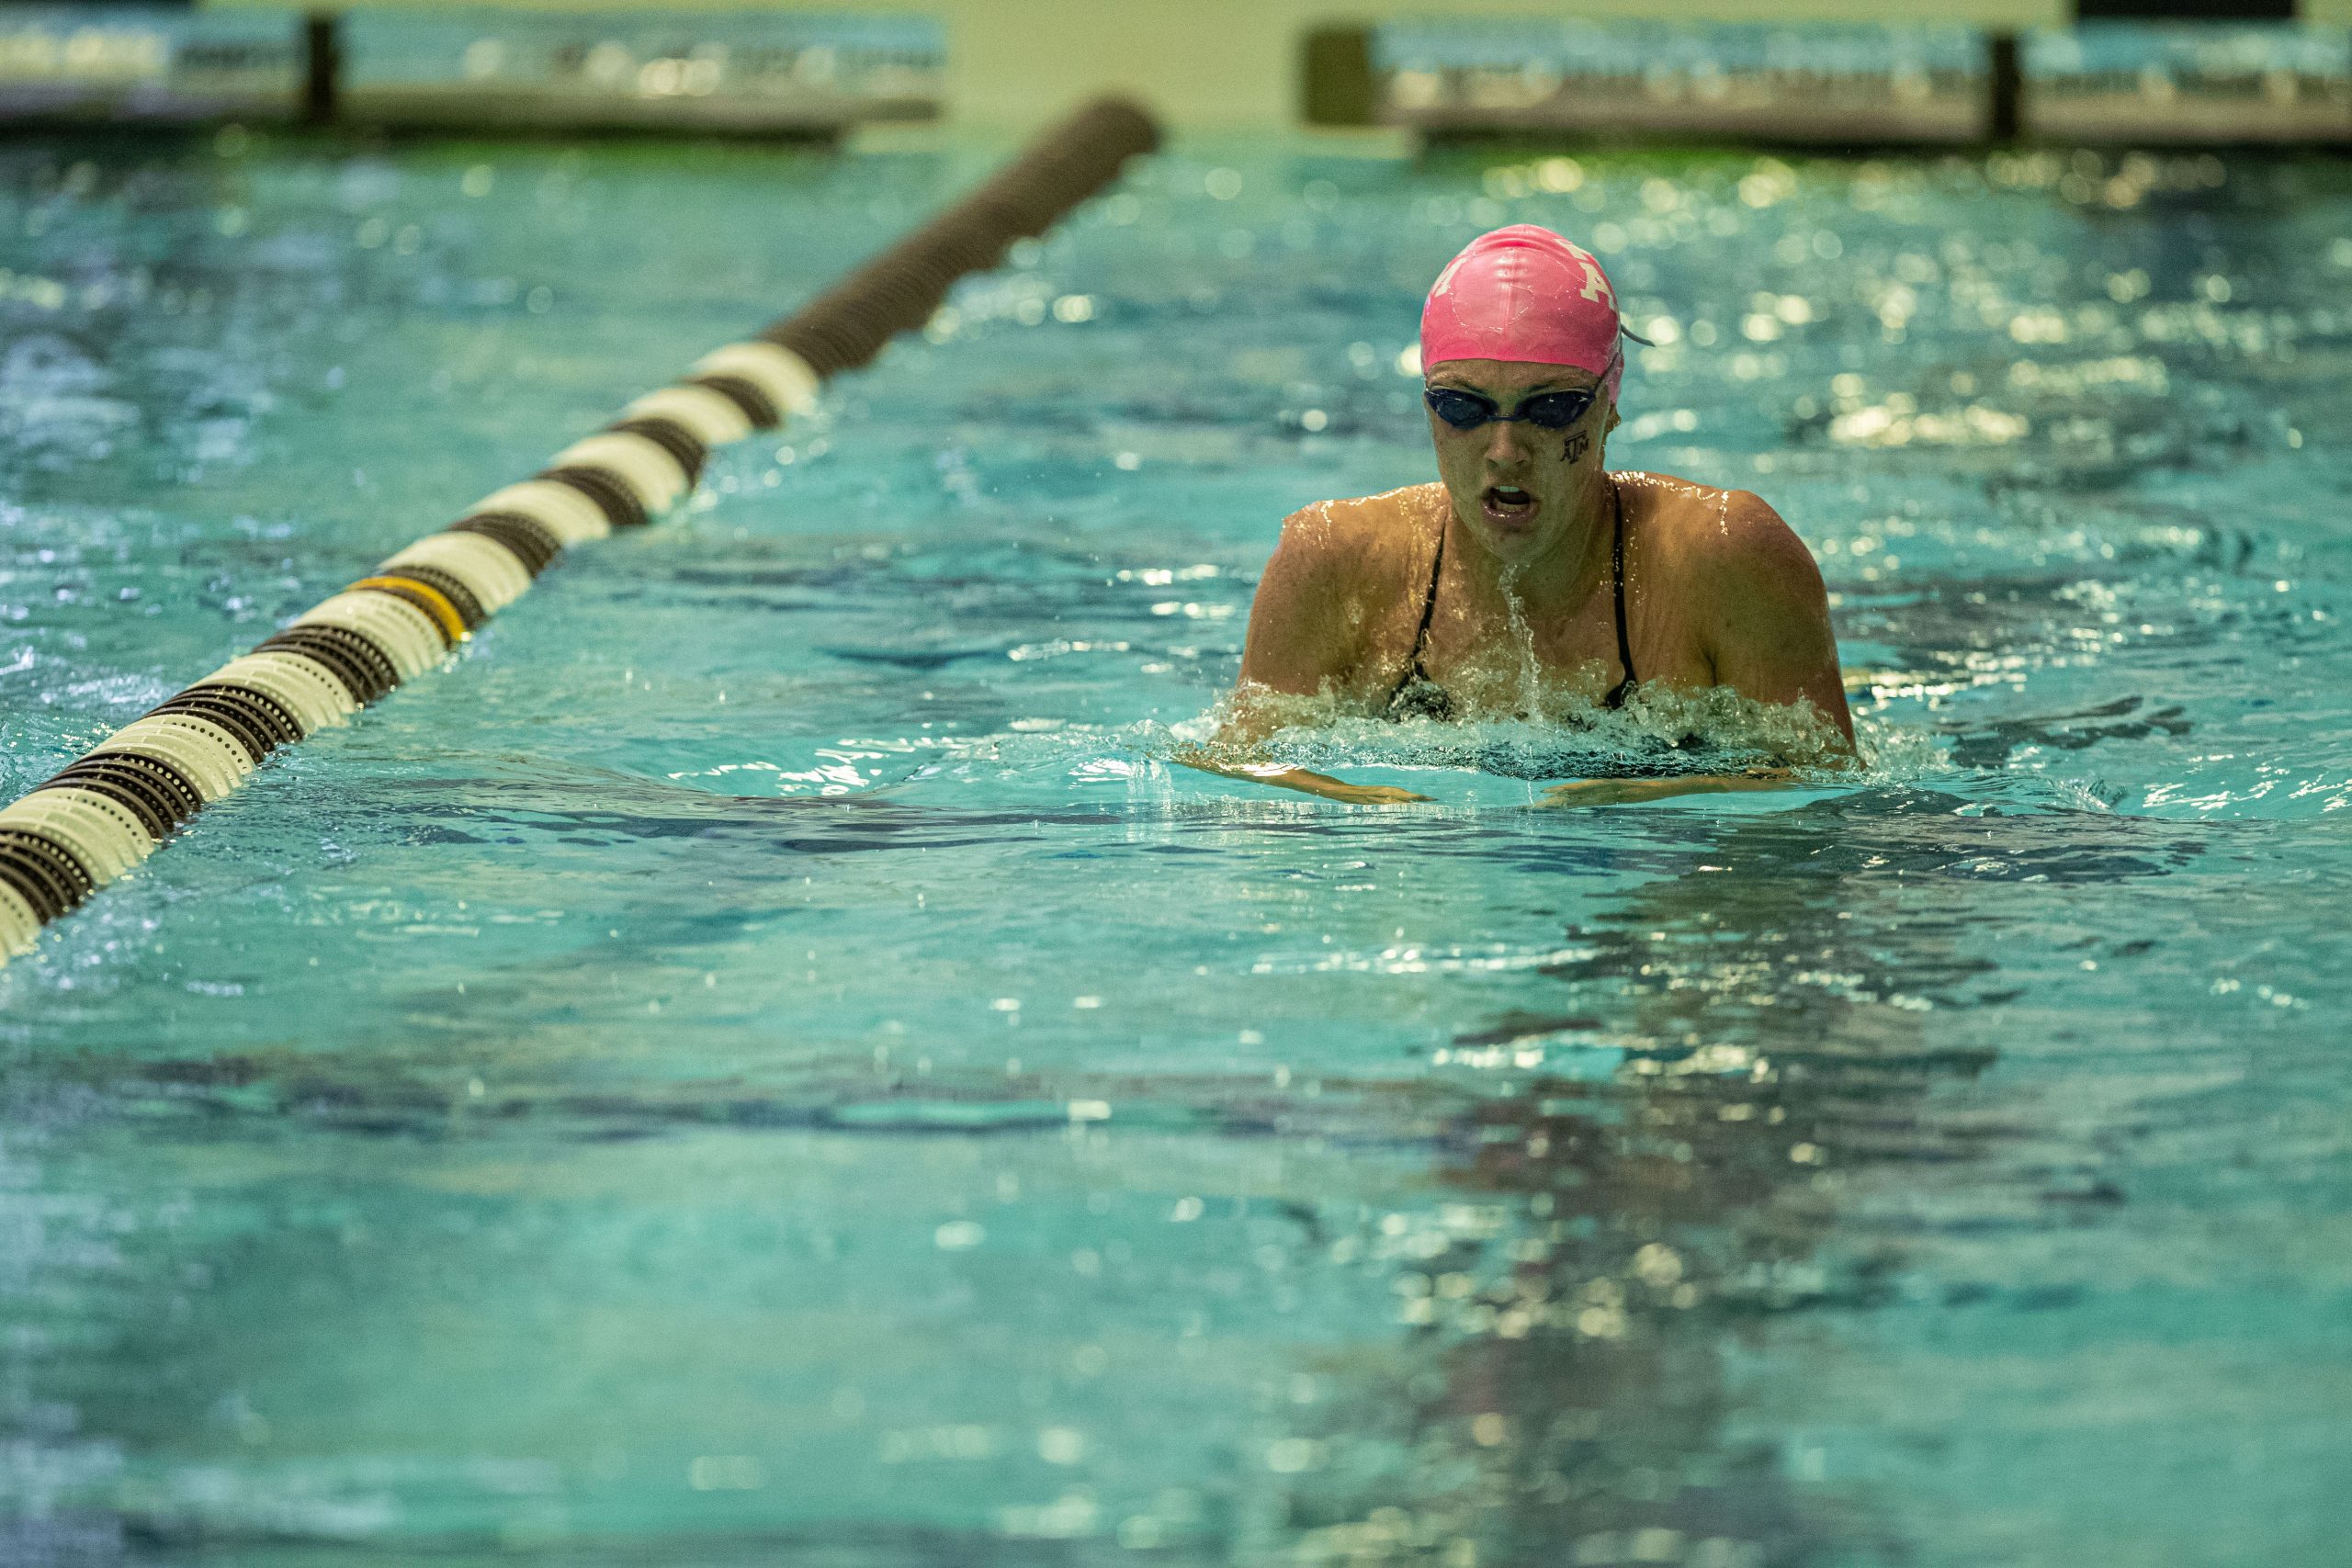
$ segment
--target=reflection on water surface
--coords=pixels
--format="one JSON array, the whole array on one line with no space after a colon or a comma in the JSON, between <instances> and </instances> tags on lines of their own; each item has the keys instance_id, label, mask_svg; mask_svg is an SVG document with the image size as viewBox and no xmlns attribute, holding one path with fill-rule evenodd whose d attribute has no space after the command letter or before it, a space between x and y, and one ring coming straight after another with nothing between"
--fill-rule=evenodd
<instances>
[{"instance_id":1,"label":"reflection on water surface","mask_svg":"<svg viewBox=\"0 0 2352 1568\"><path fill-rule=\"evenodd\" d=\"M2346 1070L2325 1025L2352 996L2332 902L2352 773L2328 400L2342 395L2343 191L2327 167L2203 160L1804 164L1713 154L1377 166L1252 156L1170 161L990 278L808 426L721 463L688 516L570 561L449 671L281 764L0 976L0 1558L31 1562L339 1562L355 1548L438 1562L1911 1564L2335 1562L2352 1395ZM0 659L13 788L571 435L618 398L820 283L968 173L945 160L802 160L745 151L288 145L16 150L6 163ZM1426 477L1402 351L1426 277L1477 227L1551 220L1603 248L1648 336L1611 460L1761 489L1817 549L1874 768L1841 785L1608 812L1528 813L1529 772L1365 742L1357 772L1440 795L1437 807L1355 813L1167 768L1170 739L1230 681L1251 583L1284 512Z\"/></svg>"}]
</instances>

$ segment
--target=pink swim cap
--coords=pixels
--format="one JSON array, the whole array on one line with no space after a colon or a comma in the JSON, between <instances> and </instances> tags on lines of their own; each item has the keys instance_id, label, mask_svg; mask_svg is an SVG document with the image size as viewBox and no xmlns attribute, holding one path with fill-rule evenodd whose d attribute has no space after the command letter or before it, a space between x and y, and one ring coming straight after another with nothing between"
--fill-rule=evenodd
<instances>
[{"instance_id":1,"label":"pink swim cap","mask_svg":"<svg viewBox=\"0 0 2352 1568\"><path fill-rule=\"evenodd\" d=\"M1604 376L1613 401L1623 373L1618 348L1620 319L1613 289L1595 256L1540 225L1520 224L1487 232L1466 246L1442 272L1426 300L1420 326L1421 366L1426 369L1450 360L1477 359L1566 366Z\"/></svg>"}]
</instances>

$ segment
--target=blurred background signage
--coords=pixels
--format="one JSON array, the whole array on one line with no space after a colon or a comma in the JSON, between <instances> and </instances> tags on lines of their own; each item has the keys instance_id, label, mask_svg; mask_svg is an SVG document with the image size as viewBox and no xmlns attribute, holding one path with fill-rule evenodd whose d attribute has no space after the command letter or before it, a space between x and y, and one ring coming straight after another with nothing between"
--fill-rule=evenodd
<instances>
[{"instance_id":1,"label":"blurred background signage","mask_svg":"<svg viewBox=\"0 0 2352 1568\"><path fill-rule=\"evenodd\" d=\"M296 116L303 101L305 58L301 17L292 11L259 8L220 10L132 6L0 6L0 116L9 119L128 122L228 118L278 119Z\"/></svg>"},{"instance_id":2,"label":"blurred background signage","mask_svg":"<svg viewBox=\"0 0 2352 1568\"><path fill-rule=\"evenodd\" d=\"M1821 142L1966 142L1989 135L1988 52L1975 30L1951 27L1905 28L1837 24L1689 26L1665 22L1403 22L1377 29L1374 52L1383 118L1428 132L1546 131L1610 139L1759 137Z\"/></svg>"},{"instance_id":3,"label":"blurred background signage","mask_svg":"<svg viewBox=\"0 0 2352 1568\"><path fill-rule=\"evenodd\" d=\"M944 33L935 21L914 16L831 16L803 13L648 11L563 14L487 9L472 12L379 10L346 12L341 23L340 114L361 124L465 128L677 129L742 132L830 132L862 121L924 119L939 113Z\"/></svg>"},{"instance_id":4,"label":"blurred background signage","mask_svg":"<svg viewBox=\"0 0 2352 1568\"><path fill-rule=\"evenodd\" d=\"M2093 22L2029 35L2023 55L2022 130L2031 139L2065 142L2222 143L2344 141L2352 139L2352 30L2301 26L2151 25Z\"/></svg>"}]
</instances>

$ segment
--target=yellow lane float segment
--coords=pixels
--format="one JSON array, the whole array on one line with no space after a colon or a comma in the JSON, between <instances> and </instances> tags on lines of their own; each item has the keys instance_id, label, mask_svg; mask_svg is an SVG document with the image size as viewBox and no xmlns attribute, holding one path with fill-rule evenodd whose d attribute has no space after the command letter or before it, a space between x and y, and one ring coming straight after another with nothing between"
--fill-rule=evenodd
<instances>
[{"instance_id":1,"label":"yellow lane float segment","mask_svg":"<svg viewBox=\"0 0 2352 1568\"><path fill-rule=\"evenodd\" d=\"M464 617L441 589L410 577L377 575L352 583L346 592L375 591L387 592L424 611L442 635L445 649L452 649L470 636Z\"/></svg>"},{"instance_id":2,"label":"yellow lane float segment","mask_svg":"<svg viewBox=\"0 0 2352 1568\"><path fill-rule=\"evenodd\" d=\"M473 592L485 610L495 615L529 590L533 575L507 547L482 535L464 532L445 532L427 536L384 560L377 570L379 574L398 575L402 567L412 564L442 570L458 578Z\"/></svg>"},{"instance_id":3,"label":"yellow lane float segment","mask_svg":"<svg viewBox=\"0 0 2352 1568\"><path fill-rule=\"evenodd\" d=\"M277 701L295 719L307 736L321 728L343 724L360 708L342 682L311 660L294 654L273 650L241 656L198 682L192 690L215 685L249 686Z\"/></svg>"},{"instance_id":4,"label":"yellow lane float segment","mask_svg":"<svg viewBox=\"0 0 2352 1568\"><path fill-rule=\"evenodd\" d=\"M441 661L484 620L520 596L563 549L650 520L692 490L711 450L814 410L824 377L867 365L894 333L921 327L958 276L990 264L1014 238L1039 233L1115 176L1125 159L1154 148L1158 131L1134 106L1108 100L1084 108L965 200L761 337L728 344L702 357L678 383L637 398L609 427L564 449L543 475L493 491L447 529L414 543L264 642L111 736L25 799L0 811L0 959L33 947L39 929L139 862L194 810L232 792L274 747L345 722L363 705Z\"/></svg>"},{"instance_id":5,"label":"yellow lane float segment","mask_svg":"<svg viewBox=\"0 0 2352 1568\"><path fill-rule=\"evenodd\" d=\"M510 513L532 518L554 533L565 547L609 536L611 524L595 503L569 486L537 479L502 488L469 509L467 516L475 517Z\"/></svg>"},{"instance_id":6,"label":"yellow lane float segment","mask_svg":"<svg viewBox=\"0 0 2352 1568\"><path fill-rule=\"evenodd\" d=\"M33 951L42 923L30 904L4 881L0 881L0 956L20 955Z\"/></svg>"},{"instance_id":7,"label":"yellow lane float segment","mask_svg":"<svg viewBox=\"0 0 2352 1568\"><path fill-rule=\"evenodd\" d=\"M653 391L630 402L623 412L623 420L666 420L686 431L708 449L729 445L750 434L753 427L739 404L708 388L693 385L678 385Z\"/></svg>"},{"instance_id":8,"label":"yellow lane float segment","mask_svg":"<svg viewBox=\"0 0 2352 1568\"><path fill-rule=\"evenodd\" d=\"M295 619L293 626L319 625L339 626L357 633L378 646L391 661L398 680L402 682L439 663L447 651L431 618L413 605L391 596L364 592L345 592L333 596Z\"/></svg>"},{"instance_id":9,"label":"yellow lane float segment","mask_svg":"<svg viewBox=\"0 0 2352 1568\"><path fill-rule=\"evenodd\" d=\"M194 786L208 805L233 790L254 765L239 742L225 729L190 715L153 716L132 722L93 750L93 756L122 751L148 754L171 766Z\"/></svg>"},{"instance_id":10,"label":"yellow lane float segment","mask_svg":"<svg viewBox=\"0 0 2352 1568\"><path fill-rule=\"evenodd\" d=\"M671 452L649 437L633 433L607 431L583 439L560 452L550 466L556 468L590 468L603 471L625 484L649 515L663 513L690 487L692 477Z\"/></svg>"},{"instance_id":11,"label":"yellow lane float segment","mask_svg":"<svg viewBox=\"0 0 2352 1568\"><path fill-rule=\"evenodd\" d=\"M417 561L410 561L395 569L381 566L371 575L387 579L391 583L410 583L430 588L446 602L466 637L487 621L492 613L482 602L474 585L457 574ZM396 587L381 591L399 592ZM424 607L434 609L428 602Z\"/></svg>"},{"instance_id":12,"label":"yellow lane float segment","mask_svg":"<svg viewBox=\"0 0 2352 1568\"><path fill-rule=\"evenodd\" d=\"M788 349L762 340L747 340L720 347L694 364L689 377L732 377L752 383L781 416L805 415L816 410L821 378L804 358Z\"/></svg>"},{"instance_id":13,"label":"yellow lane float segment","mask_svg":"<svg viewBox=\"0 0 2352 1568\"><path fill-rule=\"evenodd\" d=\"M0 812L0 829L17 829L37 832L65 847L89 872L95 884L116 879L152 853L156 842L130 810L110 797L86 790L61 787L39 790Z\"/></svg>"}]
</instances>

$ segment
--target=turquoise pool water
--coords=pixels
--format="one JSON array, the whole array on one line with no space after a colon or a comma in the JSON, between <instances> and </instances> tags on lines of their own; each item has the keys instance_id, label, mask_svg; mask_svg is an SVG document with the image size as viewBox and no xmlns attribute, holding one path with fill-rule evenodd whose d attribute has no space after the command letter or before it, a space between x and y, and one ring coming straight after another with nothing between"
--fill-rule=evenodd
<instances>
[{"instance_id":1,"label":"turquoise pool water","mask_svg":"<svg viewBox=\"0 0 2352 1568\"><path fill-rule=\"evenodd\" d=\"M0 975L0 1555L21 1563L1625 1564L2333 1564L2352 1518L2352 1190L2343 902L2352 791L2352 554L2342 521L2352 188L2337 165L2184 160L1778 164L1744 155L1448 156L1413 166L1210 146L1157 163L831 397L822 419L725 455L683 516L568 558L445 671L282 760ZM743 149L350 147L234 137L177 148L19 144L0 152L0 788L11 794L721 343L798 301L983 170L990 154L836 158ZM1342 736L1342 759L1441 804L1357 811L1168 771L1169 739L1231 680L1252 581L1287 510L1426 477L1405 351L1427 278L1474 231L1550 220L1600 248L1647 335L1611 459L1761 490L1821 556L1874 770L1850 786L1577 814L1529 813L1530 780L1462 766L1427 734Z\"/></svg>"}]
</instances>

